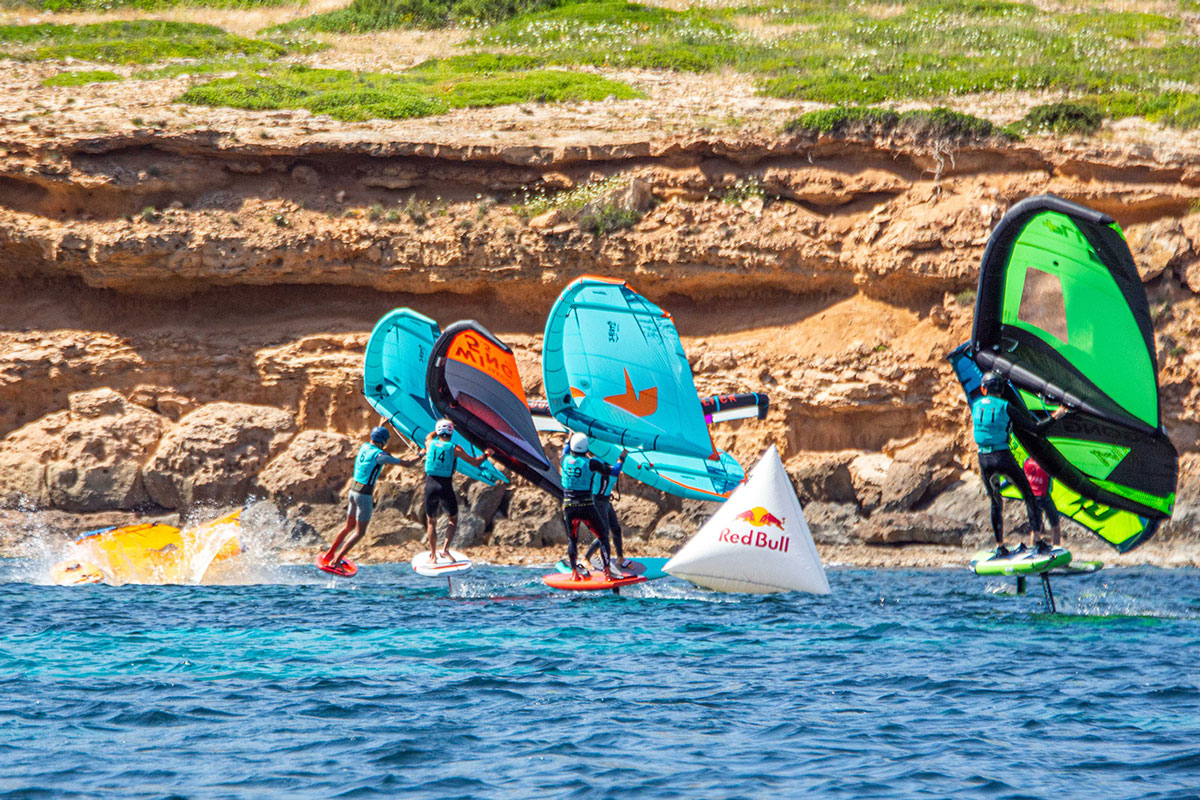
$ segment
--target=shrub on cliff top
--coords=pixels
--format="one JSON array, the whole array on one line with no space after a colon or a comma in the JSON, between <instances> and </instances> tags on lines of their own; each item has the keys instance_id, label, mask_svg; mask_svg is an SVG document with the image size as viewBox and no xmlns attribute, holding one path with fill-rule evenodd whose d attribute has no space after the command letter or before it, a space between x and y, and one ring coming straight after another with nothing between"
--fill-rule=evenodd
<instances>
[{"instance_id":1,"label":"shrub on cliff top","mask_svg":"<svg viewBox=\"0 0 1200 800\"><path fill-rule=\"evenodd\" d=\"M807 113L784 125L787 132L843 136L865 135L870 136L900 135L917 141L978 140L999 137L1009 138L1010 134L999 129L990 121L942 107L913 110L901 114L892 110L866 107L836 107Z\"/></svg>"},{"instance_id":2,"label":"shrub on cliff top","mask_svg":"<svg viewBox=\"0 0 1200 800\"><path fill-rule=\"evenodd\" d=\"M1033 107L1018 124L1020 128L1029 132L1045 131L1061 135L1070 134L1090 135L1099 129L1104 116L1096 106L1066 100Z\"/></svg>"},{"instance_id":3,"label":"shrub on cliff top","mask_svg":"<svg viewBox=\"0 0 1200 800\"><path fill-rule=\"evenodd\" d=\"M864 107L851 107L840 106L809 112L785 124L785 131L796 133L811 132L827 135L842 135L861 133L876 135L893 131L900 120L900 115L893 110Z\"/></svg>"}]
</instances>

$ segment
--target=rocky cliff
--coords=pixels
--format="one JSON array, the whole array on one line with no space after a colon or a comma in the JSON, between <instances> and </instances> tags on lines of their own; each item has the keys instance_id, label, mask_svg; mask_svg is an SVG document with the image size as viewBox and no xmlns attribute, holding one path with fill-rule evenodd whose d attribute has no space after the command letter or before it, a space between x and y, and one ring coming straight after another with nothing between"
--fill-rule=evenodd
<instances>
[{"instance_id":1,"label":"rocky cliff","mask_svg":"<svg viewBox=\"0 0 1200 800\"><path fill-rule=\"evenodd\" d=\"M516 348L528 392L540 393L540 330L551 301L570 279L588 272L624 278L674 314L702 392L764 390L773 398L770 418L715 428L717 443L748 463L772 441L781 449L820 539L832 543L977 542L985 507L968 446L967 414L943 355L968 336L978 266L990 229L1013 202L1046 190L1108 212L1122 223L1140 265L1156 317L1167 428L1183 456L1180 513L1163 535L1187 535L1195 514L1200 304L1200 153L1149 144L974 141L938 142L778 135L624 135L613 145L594 133L575 143L529 144L330 138L285 129L266 143L209 132L143 132L106 136L13 134L0 147L0 504L81 514L118 510L162 513L265 496L289 511L298 532L313 539L338 523L350 451L374 420L359 391L361 353L373 322L390 308L407 304L443 322L476 317ZM565 541L552 507L532 489L471 489L462 543L534 546ZM520 205L530 193L552 196L605 178L623 189L633 227L599 232L554 206L530 218ZM680 541L709 510L622 482L621 511L634 535ZM383 488L374 542L399 545L419 536L415 475L398 474Z\"/></svg>"}]
</instances>

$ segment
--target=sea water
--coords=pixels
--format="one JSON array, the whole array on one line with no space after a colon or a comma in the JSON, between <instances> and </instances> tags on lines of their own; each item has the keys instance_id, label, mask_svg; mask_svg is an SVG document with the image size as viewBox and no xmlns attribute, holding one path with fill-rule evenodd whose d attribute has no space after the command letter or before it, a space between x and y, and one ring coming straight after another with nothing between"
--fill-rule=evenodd
<instances>
[{"instance_id":1,"label":"sea water","mask_svg":"<svg viewBox=\"0 0 1200 800\"><path fill-rule=\"evenodd\" d=\"M1026 597L1011 595L1011 582L982 580L963 570L830 570L833 595L740 596L712 594L669 579L626 589L622 596L556 594L540 584L541 569L484 566L453 582L420 578L405 565L363 567L355 580L336 579L305 567L279 569L265 585L58 587L16 582L29 576L28 563L13 561L0 591L0 798L756 798L789 797L1183 798L1200 796L1200 571L1118 568L1055 582L1061 614L1048 615L1034 580Z\"/></svg>"}]
</instances>

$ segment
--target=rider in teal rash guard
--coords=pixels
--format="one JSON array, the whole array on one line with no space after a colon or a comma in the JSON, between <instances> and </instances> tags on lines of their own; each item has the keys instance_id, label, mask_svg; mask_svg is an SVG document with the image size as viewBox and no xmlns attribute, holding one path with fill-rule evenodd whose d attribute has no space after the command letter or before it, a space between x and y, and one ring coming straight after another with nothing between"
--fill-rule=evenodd
<instances>
[{"instance_id":1,"label":"rider in teal rash guard","mask_svg":"<svg viewBox=\"0 0 1200 800\"><path fill-rule=\"evenodd\" d=\"M389 455L384 449L391 435L385 427L379 426L371 430L370 441L360 446L355 457L352 482L350 486L347 519L343 528L337 535L322 559L327 565L334 566L340 565L352 547L364 536L373 512L373 490L384 465L412 466L419 460L419 456L407 461ZM355 534L346 540L347 534L356 529Z\"/></svg>"},{"instance_id":2,"label":"rider in teal rash guard","mask_svg":"<svg viewBox=\"0 0 1200 800\"><path fill-rule=\"evenodd\" d=\"M427 436L424 465L426 476L424 495L424 506L427 519L427 529L431 558L436 562L438 558L436 525L439 514L444 511L448 518L446 537L442 554L442 558L452 558L449 548L457 527L458 503L452 481L459 458L478 468L493 452L488 448L478 457L471 456L453 442L454 424L448 419L441 419L436 424L435 430Z\"/></svg>"},{"instance_id":3,"label":"rider in teal rash guard","mask_svg":"<svg viewBox=\"0 0 1200 800\"><path fill-rule=\"evenodd\" d=\"M995 371L984 374L981 386L982 396L975 398L971 405L974 438L978 448L981 474L991 505L991 523L996 543L995 557L1002 558L1010 554L1003 542L1003 500L999 486L1000 477L1006 478L1017 487L1025 503L1031 529L1035 533L1042 533L1042 515L1024 471L1016 462L1009 445L1009 435L1012 415L1018 416L1025 430L1038 431L1067 412L1067 406L1061 406L1046 420L1036 421L1022 408L1011 404L1001 396L1005 382L1004 377Z\"/></svg>"}]
</instances>

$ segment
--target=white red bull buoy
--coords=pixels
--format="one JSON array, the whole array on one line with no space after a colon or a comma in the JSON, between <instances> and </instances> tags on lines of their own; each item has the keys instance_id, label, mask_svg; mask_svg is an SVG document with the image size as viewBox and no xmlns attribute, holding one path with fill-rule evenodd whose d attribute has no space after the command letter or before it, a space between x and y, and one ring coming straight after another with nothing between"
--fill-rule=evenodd
<instances>
[{"instance_id":1,"label":"white red bull buoy","mask_svg":"<svg viewBox=\"0 0 1200 800\"><path fill-rule=\"evenodd\" d=\"M784 591L800 591L821 594L830 593L830 587L798 499L775 447L771 445L752 470L748 478L665 566L663 571L700 586L722 592L768 593Z\"/></svg>"}]
</instances>

